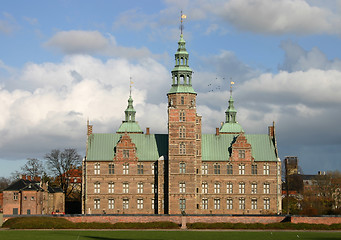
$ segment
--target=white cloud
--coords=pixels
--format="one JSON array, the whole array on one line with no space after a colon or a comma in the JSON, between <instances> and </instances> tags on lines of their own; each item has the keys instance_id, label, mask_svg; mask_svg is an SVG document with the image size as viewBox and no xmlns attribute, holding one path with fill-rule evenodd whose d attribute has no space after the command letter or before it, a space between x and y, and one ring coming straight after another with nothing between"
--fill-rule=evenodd
<instances>
[{"instance_id":1,"label":"white cloud","mask_svg":"<svg viewBox=\"0 0 341 240\"><path fill-rule=\"evenodd\" d=\"M105 56L118 57L129 58L133 59L140 58L144 58L152 56L151 52L145 47L139 49L132 47L126 47L117 45L116 41L114 36L108 34L108 37L102 36L104 35L97 31L90 31L72 30L70 31L64 31L58 32L49 40L44 44L47 48L48 47L54 48L59 50L65 54L96 54Z\"/></svg>"},{"instance_id":2,"label":"white cloud","mask_svg":"<svg viewBox=\"0 0 341 240\"><path fill-rule=\"evenodd\" d=\"M133 76L133 94L134 104L137 111L137 118L142 129L148 126L152 128L152 132L165 132L166 124L166 101L165 90L160 90L168 87L170 82L168 70L154 60L148 59L132 64L123 59L111 59L105 62L89 56L79 55L74 55L65 58L61 63L28 64L18 73L20 82L24 82L21 87L31 85L31 89L6 90L6 86L0 89L0 99L1 103L0 110L2 114L0 121L0 133L2 137L0 141L0 159L13 158L39 157L54 148L75 147L82 151L85 145L85 124L88 117L93 124L95 132L115 132L123 119L129 93L129 77Z\"/></svg>"},{"instance_id":3,"label":"white cloud","mask_svg":"<svg viewBox=\"0 0 341 240\"><path fill-rule=\"evenodd\" d=\"M341 21L339 14L335 14L330 9L310 5L307 1L299 0L288 0L284 1L270 0L256 0L252 1L244 0L232 0L227 2L220 8L216 8L214 11L222 17L227 20L240 29L258 33L275 34L281 34L292 33L301 35L302 34L317 34L321 33L336 34L340 34L340 31L338 27Z\"/></svg>"},{"instance_id":4,"label":"white cloud","mask_svg":"<svg viewBox=\"0 0 341 240\"><path fill-rule=\"evenodd\" d=\"M0 33L6 34L6 35L10 34L18 28L18 27L15 20L11 14L5 12L5 13L2 14L2 20L0 17Z\"/></svg>"},{"instance_id":5,"label":"white cloud","mask_svg":"<svg viewBox=\"0 0 341 240\"><path fill-rule=\"evenodd\" d=\"M290 72L303 70L304 71L314 68L317 69L329 70L334 69L341 70L341 60L339 59L329 60L325 54L321 50L316 47L313 48L309 51L304 50L301 46L290 41L285 41L281 43L281 47L285 52L285 56L284 63L280 67L281 70L289 71Z\"/></svg>"}]
</instances>

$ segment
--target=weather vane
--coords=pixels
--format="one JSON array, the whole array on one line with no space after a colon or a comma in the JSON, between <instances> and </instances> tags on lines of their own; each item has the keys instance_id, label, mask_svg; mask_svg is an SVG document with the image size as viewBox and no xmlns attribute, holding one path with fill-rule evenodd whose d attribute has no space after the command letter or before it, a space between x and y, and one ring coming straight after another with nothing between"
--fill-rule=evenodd
<instances>
[{"instance_id":1,"label":"weather vane","mask_svg":"<svg viewBox=\"0 0 341 240\"><path fill-rule=\"evenodd\" d=\"M133 82L132 81L132 77L130 75L130 96L131 98L132 86Z\"/></svg>"},{"instance_id":2,"label":"weather vane","mask_svg":"<svg viewBox=\"0 0 341 240\"><path fill-rule=\"evenodd\" d=\"M180 27L181 33L182 36L183 32L184 26L183 23L183 19L186 19L187 16L186 15L182 13L182 10L181 12L181 18L180 19L181 23Z\"/></svg>"},{"instance_id":3,"label":"weather vane","mask_svg":"<svg viewBox=\"0 0 341 240\"><path fill-rule=\"evenodd\" d=\"M232 97L232 86L235 84L233 80L232 82L232 77L230 77L230 94Z\"/></svg>"}]
</instances>

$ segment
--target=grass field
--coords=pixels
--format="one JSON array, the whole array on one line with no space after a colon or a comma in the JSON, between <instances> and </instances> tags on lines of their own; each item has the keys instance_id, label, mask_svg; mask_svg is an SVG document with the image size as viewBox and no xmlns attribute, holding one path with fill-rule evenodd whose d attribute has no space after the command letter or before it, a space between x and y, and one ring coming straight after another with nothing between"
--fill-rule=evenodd
<instances>
[{"instance_id":1,"label":"grass field","mask_svg":"<svg viewBox=\"0 0 341 240\"><path fill-rule=\"evenodd\" d=\"M0 233L0 239L7 240L77 240L132 240L136 239L145 240L153 239L158 240L173 240L177 239L196 240L242 240L246 239L255 240L297 240L301 239L310 240L341 240L341 232L297 232L259 231L255 232L243 231L75 231L53 230L40 231L22 230L2 230Z\"/></svg>"}]
</instances>

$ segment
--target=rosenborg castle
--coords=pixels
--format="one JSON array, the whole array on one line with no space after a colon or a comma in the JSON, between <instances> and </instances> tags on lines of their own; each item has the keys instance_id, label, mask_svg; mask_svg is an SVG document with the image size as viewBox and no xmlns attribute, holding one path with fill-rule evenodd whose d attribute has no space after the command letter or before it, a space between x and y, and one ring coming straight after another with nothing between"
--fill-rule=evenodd
<instances>
[{"instance_id":1,"label":"rosenborg castle","mask_svg":"<svg viewBox=\"0 0 341 240\"><path fill-rule=\"evenodd\" d=\"M268 128L268 134L246 134L241 126L236 120L237 111L234 107L234 101L231 95L227 105L225 122L212 134L202 134L202 117L196 112L196 98L197 94L192 87L192 71L189 65L189 55L186 50L184 37L181 33L175 58L175 66L171 72L172 76L170 88L167 94L168 100L168 134L150 134L149 127L144 134L135 118L136 112L133 106L133 100L130 94L125 112L125 119L115 133L93 133L92 125L87 124L87 138L86 157L83 162L82 213L87 214L241 214L281 214L281 163L278 156L274 124ZM219 126L222 119L216 121Z\"/></svg>"}]
</instances>

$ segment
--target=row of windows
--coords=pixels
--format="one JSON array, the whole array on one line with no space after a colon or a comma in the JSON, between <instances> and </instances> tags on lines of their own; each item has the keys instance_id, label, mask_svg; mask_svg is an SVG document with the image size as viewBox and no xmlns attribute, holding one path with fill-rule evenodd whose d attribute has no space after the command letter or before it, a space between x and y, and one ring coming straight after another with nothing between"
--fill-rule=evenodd
<instances>
[{"instance_id":1,"label":"row of windows","mask_svg":"<svg viewBox=\"0 0 341 240\"><path fill-rule=\"evenodd\" d=\"M108 193L115 193L115 183L113 182L109 182L108 185ZM97 194L101 192L101 185L99 182L95 182L97 183L94 183L94 193ZM137 184L137 193L138 193L142 194L144 191L144 183L140 182L138 183ZM129 183L125 182L123 183L122 184L122 193L129 193ZM155 184L153 183L151 183L151 193L155 193L157 192L157 188Z\"/></svg>"},{"instance_id":2,"label":"row of windows","mask_svg":"<svg viewBox=\"0 0 341 240\"><path fill-rule=\"evenodd\" d=\"M115 164L110 163L108 166L108 173L111 174L115 174ZM124 163L122 173L125 175L129 174L129 165L128 163ZM137 174L144 174L144 168L143 164L138 164L137 167ZM94 174L99 175L100 173L100 163L95 163L94 168ZM151 174L154 174L155 172L155 165L153 164L151 164Z\"/></svg>"},{"instance_id":3,"label":"row of windows","mask_svg":"<svg viewBox=\"0 0 341 240\"><path fill-rule=\"evenodd\" d=\"M231 210L235 208L234 203L232 198L228 198L230 199L226 199L226 209ZM214 202L214 210L218 210L222 208L221 203L221 199L215 197ZM209 200L207 198L203 198L201 202L201 209L208 209L209 204ZM263 201L263 209L265 210L269 210L270 208L270 199L268 198L264 198ZM238 209L243 210L245 209L245 198L239 198L238 201ZM258 209L258 199L254 198L252 199L251 200L251 209L255 210ZM182 211L186 209L186 199L179 199L179 207ZM126 198L122 200L122 205L123 209L129 209L129 200L130 199ZM115 209L115 199L108 199L108 209ZM144 207L144 199L137 199L137 209L143 209ZM101 203L100 199L94 199L94 209L101 209L100 203L101 205ZM155 209L155 200L151 198L151 209Z\"/></svg>"},{"instance_id":4,"label":"row of windows","mask_svg":"<svg viewBox=\"0 0 341 240\"><path fill-rule=\"evenodd\" d=\"M226 200L226 209L230 210L233 209L234 209L233 199L231 198L230 198ZM239 198L238 201L238 209L243 210L245 209L245 198ZM269 198L265 198L264 200L263 198L263 209L265 210L269 210L270 208L270 200ZM221 199L217 198L215 199L214 200L214 209L217 209L215 210L221 209ZM256 199L251 199L251 209L255 210L258 209L258 200ZM207 198L203 198L202 200L201 209L208 209L208 206L209 202ZM180 199L180 209L184 210L185 208L185 204L186 200L184 199Z\"/></svg>"},{"instance_id":5,"label":"row of windows","mask_svg":"<svg viewBox=\"0 0 341 240\"><path fill-rule=\"evenodd\" d=\"M111 209L115 209L115 199L108 199L108 209L113 210ZM130 199L126 198L122 200L122 205L123 209L129 209L129 200ZM101 200L99 199L94 199L94 209L101 209ZM144 199L137 199L137 209L143 209L144 207ZM151 209L154 209L155 203L154 199L151 199Z\"/></svg>"},{"instance_id":6,"label":"row of windows","mask_svg":"<svg viewBox=\"0 0 341 240\"><path fill-rule=\"evenodd\" d=\"M221 166L219 163L215 163L213 166L213 173L216 174L221 174ZM238 167L238 174L240 175L244 175L245 173L245 165L243 164L239 164ZM256 164L252 164L251 167L251 174L253 175L257 175L258 173L258 165ZM263 175L269 175L270 173L270 165L266 164L264 164L263 167ZM208 174L208 163L207 165L206 163L202 165L201 170L201 174L204 175ZM226 164L226 174L232 175L233 173L233 166L232 164L228 164L227 166Z\"/></svg>"},{"instance_id":7,"label":"row of windows","mask_svg":"<svg viewBox=\"0 0 341 240\"><path fill-rule=\"evenodd\" d=\"M238 193L241 194L245 194L245 184L244 182L240 182L238 185ZM230 182L229 181L226 185L226 192L227 194L231 194L234 192L233 189L233 184ZM215 183L214 184L214 193L217 194L221 193L221 183L217 182ZM263 186L263 194L270 194L270 183L264 183ZM186 191L186 183L184 182L180 182L179 185L179 192L181 193L185 193ZM208 184L207 182L203 182L201 188L202 186L202 190L201 193L206 194L208 193ZM251 194L257 194L257 188L258 184L256 183L252 183L251 186Z\"/></svg>"},{"instance_id":8,"label":"row of windows","mask_svg":"<svg viewBox=\"0 0 341 240\"><path fill-rule=\"evenodd\" d=\"M213 173L216 174L221 174L221 165L217 163L216 162L213 166ZM180 161L179 166L179 173L186 173L186 163ZM269 175L270 173L270 165L264 163L263 168L263 175ZM208 173L208 164L204 163L201 167L201 174L203 175L207 175ZM243 164L239 164L238 167L238 174L240 175L244 175L245 173L245 165ZM232 175L233 173L233 166L232 164L228 164L227 166L226 164L226 174ZM251 167L251 174L256 175L258 174L258 168L257 164L252 164ZM129 164L124 162L123 167L123 174L127 175L128 173L129 175ZM138 164L137 167L137 174L144 174L144 168L143 164ZM115 174L115 165L113 164L109 164L108 169L108 173L111 174ZM94 168L94 174L100 174L100 163L95 163ZM185 154L186 150L185 149L185 144L181 142L180 147L180 152L181 154ZM153 163L151 166L151 174L155 174L155 166Z\"/></svg>"},{"instance_id":9,"label":"row of windows","mask_svg":"<svg viewBox=\"0 0 341 240\"><path fill-rule=\"evenodd\" d=\"M222 193L221 188L221 183L217 182L215 183L214 184L214 194L218 194ZM233 183L229 182L226 185L226 194L230 194L234 193L233 187ZM238 193L241 194L245 194L245 183L241 181L238 185ZM108 186L108 193L115 193L115 183L109 181ZM270 194L270 183L264 183L263 186L263 194ZM258 184L256 183L251 183L251 194L257 194L258 192ZM186 193L186 183L184 182L180 182L179 185L179 193ZM140 182L138 183L137 184L137 193L142 194L144 191L144 183ZM122 193L129 193L129 183L125 182L123 183L122 184ZM208 184L207 182L203 182L201 188L202 186L202 190L201 193L206 194L208 193L208 188L209 190ZM98 182L94 183L94 193L97 194L101 192L100 184L101 183ZM153 183L151 183L151 193L156 193L157 191L156 185Z\"/></svg>"}]
</instances>

